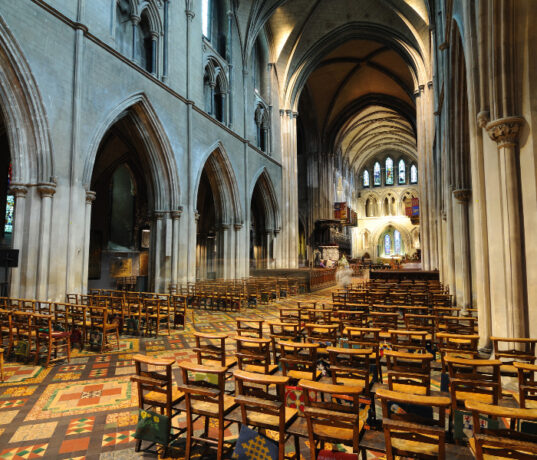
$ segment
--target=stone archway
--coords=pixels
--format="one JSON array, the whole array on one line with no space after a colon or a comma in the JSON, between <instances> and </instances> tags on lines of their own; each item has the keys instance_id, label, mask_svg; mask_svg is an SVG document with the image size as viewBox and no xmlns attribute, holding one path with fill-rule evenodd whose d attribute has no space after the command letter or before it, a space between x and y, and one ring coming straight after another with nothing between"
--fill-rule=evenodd
<instances>
[{"instance_id":1,"label":"stone archway","mask_svg":"<svg viewBox=\"0 0 537 460\"><path fill-rule=\"evenodd\" d=\"M175 284L178 278L179 242L179 220L181 213L177 168L170 145L156 114L144 94L136 94L119 103L97 130L86 159L83 178L87 192L85 252L83 282L89 283L91 287L113 287L121 278L136 277L139 288L161 292L165 292L170 284ZM121 229L115 232L114 204L116 200L133 209L122 220ZM131 191L126 187L118 191L115 186L117 172L123 169L129 173ZM123 176L126 182L127 172Z\"/></svg>"},{"instance_id":2,"label":"stone archway","mask_svg":"<svg viewBox=\"0 0 537 460\"><path fill-rule=\"evenodd\" d=\"M223 148L219 144L209 155L200 173L197 189L196 200L196 222L197 226L196 237L196 279L203 279L222 278L226 279L235 278L240 271L237 266L239 262L239 251L238 232L243 228L243 221L237 185L234 172Z\"/></svg>"}]
</instances>

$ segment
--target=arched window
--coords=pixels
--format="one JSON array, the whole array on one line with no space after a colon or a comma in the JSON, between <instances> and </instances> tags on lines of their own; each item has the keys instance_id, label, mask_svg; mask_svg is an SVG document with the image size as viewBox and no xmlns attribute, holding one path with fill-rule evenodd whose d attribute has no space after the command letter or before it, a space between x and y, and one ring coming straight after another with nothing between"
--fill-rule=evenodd
<instances>
[{"instance_id":1,"label":"arched window","mask_svg":"<svg viewBox=\"0 0 537 460\"><path fill-rule=\"evenodd\" d=\"M398 183L401 184L405 184L406 182L406 167L405 163L403 159L402 158L399 162L398 167Z\"/></svg>"},{"instance_id":2,"label":"arched window","mask_svg":"<svg viewBox=\"0 0 537 460\"><path fill-rule=\"evenodd\" d=\"M370 186L369 172L368 170L364 170L363 175L363 187L365 188Z\"/></svg>"},{"instance_id":3,"label":"arched window","mask_svg":"<svg viewBox=\"0 0 537 460\"><path fill-rule=\"evenodd\" d=\"M417 166L414 164L412 164L410 170L410 183L412 184L416 184L418 181L418 173Z\"/></svg>"},{"instance_id":4,"label":"arched window","mask_svg":"<svg viewBox=\"0 0 537 460\"><path fill-rule=\"evenodd\" d=\"M384 251L387 256L391 254L391 238L390 234L386 234L384 238Z\"/></svg>"},{"instance_id":5,"label":"arched window","mask_svg":"<svg viewBox=\"0 0 537 460\"><path fill-rule=\"evenodd\" d=\"M257 106L255 113L255 119L257 139L257 145L259 149L267 153L269 152L270 126L270 119L268 109L264 104L260 102Z\"/></svg>"},{"instance_id":6,"label":"arched window","mask_svg":"<svg viewBox=\"0 0 537 460\"><path fill-rule=\"evenodd\" d=\"M121 164L112 175L111 194L111 205L110 238L109 243L111 249L119 249L130 248L134 246L134 221L136 188L131 172L126 164Z\"/></svg>"},{"instance_id":7,"label":"arched window","mask_svg":"<svg viewBox=\"0 0 537 460\"><path fill-rule=\"evenodd\" d=\"M139 60L140 66L149 72L155 73L154 64L156 41L154 42L148 17L145 11L142 15L139 25L138 44L138 48L136 51L136 58Z\"/></svg>"},{"instance_id":8,"label":"arched window","mask_svg":"<svg viewBox=\"0 0 537 460\"><path fill-rule=\"evenodd\" d=\"M398 230L394 230L394 254L397 255L401 254L401 235L399 231Z\"/></svg>"},{"instance_id":9,"label":"arched window","mask_svg":"<svg viewBox=\"0 0 537 460\"><path fill-rule=\"evenodd\" d=\"M204 100L206 112L213 116L219 121L223 123L227 123L227 105L228 85L225 72L220 63L216 58L212 56L208 58L204 75Z\"/></svg>"},{"instance_id":10,"label":"arched window","mask_svg":"<svg viewBox=\"0 0 537 460\"><path fill-rule=\"evenodd\" d=\"M210 0L202 0L202 31L203 35L209 39L210 39Z\"/></svg>"},{"instance_id":11,"label":"arched window","mask_svg":"<svg viewBox=\"0 0 537 460\"><path fill-rule=\"evenodd\" d=\"M379 161L374 164L373 174L374 176L374 186L380 186L381 184L381 169Z\"/></svg>"},{"instance_id":12,"label":"arched window","mask_svg":"<svg viewBox=\"0 0 537 460\"><path fill-rule=\"evenodd\" d=\"M386 173L385 180L385 184L388 185L393 185L394 181L393 160L389 157L388 157L385 162L385 175Z\"/></svg>"}]
</instances>

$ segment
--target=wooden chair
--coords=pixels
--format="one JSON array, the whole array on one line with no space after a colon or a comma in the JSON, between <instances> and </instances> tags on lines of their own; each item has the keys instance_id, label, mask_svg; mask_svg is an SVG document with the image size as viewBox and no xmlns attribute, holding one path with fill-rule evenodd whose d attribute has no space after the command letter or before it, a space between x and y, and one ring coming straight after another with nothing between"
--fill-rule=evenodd
<instances>
[{"instance_id":1,"label":"wooden chair","mask_svg":"<svg viewBox=\"0 0 537 460\"><path fill-rule=\"evenodd\" d=\"M272 344L273 358L274 363L277 364L278 362L278 351L277 342L281 340L286 341L300 341L301 336L300 333L300 325L297 323L290 323L275 321L269 321L268 323L270 332L269 336Z\"/></svg>"},{"instance_id":2,"label":"wooden chair","mask_svg":"<svg viewBox=\"0 0 537 460\"><path fill-rule=\"evenodd\" d=\"M305 408L304 413L307 423L310 448L310 459L316 460L319 450L324 448L324 444L328 442L333 444L340 443L351 446L354 453L359 453L359 438L364 426L364 422L360 420L359 413L360 404L359 399L360 395L363 391L363 387L355 386L326 384L307 380L299 380L299 386L303 388L305 397ZM310 390L317 393L316 401L310 400Z\"/></svg>"},{"instance_id":3,"label":"wooden chair","mask_svg":"<svg viewBox=\"0 0 537 460\"><path fill-rule=\"evenodd\" d=\"M513 366L514 362L523 362L533 364L535 364L536 358L535 350L536 352L537 339L523 338L504 338L492 336L490 338L493 344L494 358L502 361L501 371L502 375L509 376L517 376L518 374L517 369Z\"/></svg>"},{"instance_id":4,"label":"wooden chair","mask_svg":"<svg viewBox=\"0 0 537 460\"><path fill-rule=\"evenodd\" d=\"M35 359L34 364L37 365L42 351L42 347L45 347L46 356L46 368L53 361L62 360L66 358L68 363L70 362L70 339L71 333L69 329L69 324L68 315L59 318L56 324L54 320L54 316L50 315L44 315L35 313L32 316L34 323L34 327L37 334ZM64 352L66 356L58 356L58 352ZM55 326L62 330L54 330ZM54 353L54 358L51 357Z\"/></svg>"},{"instance_id":5,"label":"wooden chair","mask_svg":"<svg viewBox=\"0 0 537 460\"><path fill-rule=\"evenodd\" d=\"M31 354L35 353L37 346L37 334L32 315L32 312L18 311L11 311L12 325L12 338L16 353L21 341L26 343L24 358L26 363L29 359Z\"/></svg>"},{"instance_id":6,"label":"wooden chair","mask_svg":"<svg viewBox=\"0 0 537 460\"><path fill-rule=\"evenodd\" d=\"M483 416L499 420L501 425L502 419L511 419L513 425L515 420L537 422L537 409L527 409L503 407L484 403L470 399L465 402L465 408L472 412L474 433L469 443L476 460L503 459L532 459L537 458L537 436L523 433L510 429L504 428L494 429L482 427L480 422Z\"/></svg>"},{"instance_id":7,"label":"wooden chair","mask_svg":"<svg viewBox=\"0 0 537 460\"><path fill-rule=\"evenodd\" d=\"M280 348L280 360L283 375L295 380L305 379L315 381L321 377L321 373L317 368L317 354L318 344L314 343L301 343L285 341L280 341L278 344Z\"/></svg>"},{"instance_id":8,"label":"wooden chair","mask_svg":"<svg viewBox=\"0 0 537 460\"><path fill-rule=\"evenodd\" d=\"M241 409L242 425L278 431L279 459L283 460L285 455L285 443L290 436L286 432L297 416L297 410L285 406L285 387L289 380L287 377L267 375L236 370L234 374L237 395L235 399ZM295 451L299 453L298 439L295 435ZM275 394L270 392L269 388L275 388Z\"/></svg>"},{"instance_id":9,"label":"wooden chair","mask_svg":"<svg viewBox=\"0 0 537 460\"><path fill-rule=\"evenodd\" d=\"M514 397L521 408L526 408L537 409L537 381L535 378L535 374L537 371L537 365L534 364L514 362L513 365L517 371L518 377L518 393L514 393Z\"/></svg>"},{"instance_id":10,"label":"wooden chair","mask_svg":"<svg viewBox=\"0 0 537 460\"><path fill-rule=\"evenodd\" d=\"M380 387L375 394L381 400L383 417L383 429L385 437L386 451L386 460L394 460L396 456L416 458L437 458L441 460L446 459L446 419L445 414L451 403L449 397L423 396L397 392L385 389ZM438 414L438 419L423 419L415 414L395 414L390 408L390 404L409 404L434 408Z\"/></svg>"},{"instance_id":11,"label":"wooden chair","mask_svg":"<svg viewBox=\"0 0 537 460\"><path fill-rule=\"evenodd\" d=\"M170 296L170 307L173 313L173 327L176 328L180 325L184 331L185 327L187 307L187 296L174 294Z\"/></svg>"},{"instance_id":12,"label":"wooden chair","mask_svg":"<svg viewBox=\"0 0 537 460\"><path fill-rule=\"evenodd\" d=\"M497 360L473 359L467 359L450 356L446 356L445 361L448 367L450 382L449 386L450 390L452 406L452 419L456 410L460 410L464 408L464 401L471 400L497 405L501 396L502 390L500 372L501 361Z\"/></svg>"},{"instance_id":13,"label":"wooden chair","mask_svg":"<svg viewBox=\"0 0 537 460\"><path fill-rule=\"evenodd\" d=\"M170 335L171 331L170 326L170 313L166 302L164 302L160 299L150 298L152 299L144 299L143 304L143 310L145 313L145 332L149 337L154 331L155 337L158 337L162 325L166 325L167 335Z\"/></svg>"},{"instance_id":14,"label":"wooden chair","mask_svg":"<svg viewBox=\"0 0 537 460\"><path fill-rule=\"evenodd\" d=\"M181 412L177 406L184 398L184 393L173 385L172 367L175 361L167 359L160 359L142 355L134 355L133 358L135 365L136 375L131 377L131 381L137 383L139 408L157 411L169 417L170 421L168 436L169 442L185 430L173 426L172 418ZM141 439L136 441L136 452L140 451L142 443ZM172 436L172 427L179 432ZM152 447L153 443L148 448Z\"/></svg>"},{"instance_id":15,"label":"wooden chair","mask_svg":"<svg viewBox=\"0 0 537 460\"><path fill-rule=\"evenodd\" d=\"M431 363L434 359L433 355L428 353L412 353L387 350L384 354L387 366L388 385L388 389L402 393L408 393L422 395L430 395L431 367Z\"/></svg>"},{"instance_id":16,"label":"wooden chair","mask_svg":"<svg viewBox=\"0 0 537 460\"><path fill-rule=\"evenodd\" d=\"M305 340L309 343L314 343L318 345L317 354L325 356L329 354L326 350L327 346L337 346L338 342L338 333L340 328L339 324L327 324L307 323L305 326Z\"/></svg>"},{"instance_id":17,"label":"wooden chair","mask_svg":"<svg viewBox=\"0 0 537 460\"><path fill-rule=\"evenodd\" d=\"M79 346L82 351L85 345L88 338L89 326L88 307L83 305L77 305L73 304L69 306L69 315L71 323L70 328L72 341L71 345L73 345L74 336L80 336Z\"/></svg>"},{"instance_id":18,"label":"wooden chair","mask_svg":"<svg viewBox=\"0 0 537 460\"><path fill-rule=\"evenodd\" d=\"M195 337L196 345L193 351L196 352L197 359L197 363L209 366L217 366L224 367L227 371L237 363L237 357L226 356L226 347L225 342L228 336L227 334L215 333L208 334L196 332L192 333Z\"/></svg>"},{"instance_id":19,"label":"wooden chair","mask_svg":"<svg viewBox=\"0 0 537 460\"><path fill-rule=\"evenodd\" d=\"M13 334L12 315L10 311L5 309L0 309L0 348L3 348L6 356L10 355L13 345Z\"/></svg>"},{"instance_id":20,"label":"wooden chair","mask_svg":"<svg viewBox=\"0 0 537 460\"><path fill-rule=\"evenodd\" d=\"M233 338L236 340L236 353L238 368L240 370L263 374L272 374L278 370L278 365L274 364L271 364L271 343L270 339L257 338L251 337L237 336Z\"/></svg>"},{"instance_id":21,"label":"wooden chair","mask_svg":"<svg viewBox=\"0 0 537 460\"><path fill-rule=\"evenodd\" d=\"M240 317L235 319L237 324L236 331L239 336L247 336L259 338L263 338L263 326L264 320L259 320L247 318Z\"/></svg>"},{"instance_id":22,"label":"wooden chair","mask_svg":"<svg viewBox=\"0 0 537 460\"><path fill-rule=\"evenodd\" d=\"M110 346L109 338L111 337L115 338L116 348L118 351L120 347L119 342L119 327L117 322L109 322L108 317L108 309L105 307L90 306L88 309L91 330L99 332L102 336L100 348L102 354L106 347Z\"/></svg>"},{"instance_id":23,"label":"wooden chair","mask_svg":"<svg viewBox=\"0 0 537 460\"><path fill-rule=\"evenodd\" d=\"M389 330L390 337L388 341L391 349L397 351L401 351L423 353L427 351L427 331L412 331L397 329L399 330Z\"/></svg>"},{"instance_id":24,"label":"wooden chair","mask_svg":"<svg viewBox=\"0 0 537 460\"><path fill-rule=\"evenodd\" d=\"M224 430L234 422L225 422L224 417L236 406L235 397L225 394L225 379L226 367L214 367L183 361L178 363L181 370L183 384L179 385L179 389L185 393L185 402L187 417L187 433L185 455L186 460L190 459L192 441L199 441L217 445L217 460L221 460L223 456L224 444ZM203 436L194 436L194 422L200 417L205 417L205 427ZM209 438L209 418L216 419L218 435L216 439ZM206 381L196 380L193 374L202 373L208 377ZM216 378L217 384L209 382Z\"/></svg>"},{"instance_id":25,"label":"wooden chair","mask_svg":"<svg viewBox=\"0 0 537 460\"><path fill-rule=\"evenodd\" d=\"M376 368L376 377L378 381L382 383L382 373L380 349L380 338L381 328L355 327L347 327L344 331L347 337L348 346L352 348L368 348L372 349L371 359L374 360Z\"/></svg>"},{"instance_id":26,"label":"wooden chair","mask_svg":"<svg viewBox=\"0 0 537 460\"><path fill-rule=\"evenodd\" d=\"M389 330L397 329L398 326L399 314L394 312L369 312L367 316L368 326L375 328L379 328L383 331L387 332Z\"/></svg>"},{"instance_id":27,"label":"wooden chair","mask_svg":"<svg viewBox=\"0 0 537 460\"><path fill-rule=\"evenodd\" d=\"M441 356L442 368L442 372L447 372L447 367L445 361L445 356L451 356L474 359L478 359L478 349L479 335L476 334L472 335L465 335L439 332L436 334L437 348Z\"/></svg>"}]
</instances>

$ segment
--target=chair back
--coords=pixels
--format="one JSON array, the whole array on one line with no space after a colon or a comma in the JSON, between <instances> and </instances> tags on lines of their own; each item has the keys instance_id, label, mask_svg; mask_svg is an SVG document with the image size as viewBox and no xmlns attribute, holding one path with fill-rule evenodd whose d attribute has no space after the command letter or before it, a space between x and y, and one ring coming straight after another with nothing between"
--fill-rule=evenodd
<instances>
[{"instance_id":1,"label":"chair back","mask_svg":"<svg viewBox=\"0 0 537 460\"><path fill-rule=\"evenodd\" d=\"M424 395L429 395L430 391L431 371L431 363L434 359L434 355L427 353L411 353L388 350L383 353L386 359L388 380L388 386L390 390L401 392Z\"/></svg>"},{"instance_id":2,"label":"chair back","mask_svg":"<svg viewBox=\"0 0 537 460\"><path fill-rule=\"evenodd\" d=\"M226 351L225 341L228 336L225 334L219 334L217 333L209 334L194 332L194 334L196 345L193 350L196 354L197 358L197 363L201 365L206 360L213 362L218 361L222 367L226 365Z\"/></svg>"},{"instance_id":3,"label":"chair back","mask_svg":"<svg viewBox=\"0 0 537 460\"><path fill-rule=\"evenodd\" d=\"M319 345L315 343L304 343L298 342L280 341L278 344L280 348L280 360L283 375L287 376L290 372L292 376L294 371L307 374L309 380L316 380L317 374L317 349Z\"/></svg>"},{"instance_id":4,"label":"chair back","mask_svg":"<svg viewBox=\"0 0 537 460\"><path fill-rule=\"evenodd\" d=\"M383 419L383 427L386 449L386 459L393 460L397 456L408 457L445 459L446 441L446 410L451 404L449 397L425 396L396 392L379 387L375 395L381 400ZM427 419L413 413L402 414L392 409L394 404L399 405L410 404L433 409L433 414L437 413L439 418Z\"/></svg>"},{"instance_id":5,"label":"chair back","mask_svg":"<svg viewBox=\"0 0 537 460\"><path fill-rule=\"evenodd\" d=\"M364 394L369 395L371 390L370 358L374 351L370 348L354 348L328 347L327 351L329 355L330 365L330 371L333 384L358 385L363 386L363 390Z\"/></svg>"},{"instance_id":6,"label":"chair back","mask_svg":"<svg viewBox=\"0 0 537 460\"><path fill-rule=\"evenodd\" d=\"M238 368L242 371L244 370L249 371L253 365L256 373L269 374L272 370L270 352L271 340L268 339L240 336L233 337L236 341L236 353Z\"/></svg>"}]
</instances>

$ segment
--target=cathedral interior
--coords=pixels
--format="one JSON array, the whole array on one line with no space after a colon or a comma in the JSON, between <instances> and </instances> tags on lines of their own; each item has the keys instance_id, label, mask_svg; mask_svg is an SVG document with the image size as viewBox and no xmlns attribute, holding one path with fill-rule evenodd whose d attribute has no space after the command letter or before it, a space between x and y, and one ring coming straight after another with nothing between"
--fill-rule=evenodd
<instances>
[{"instance_id":1,"label":"cathedral interior","mask_svg":"<svg viewBox=\"0 0 537 460\"><path fill-rule=\"evenodd\" d=\"M336 452L356 458L537 458L537 231L537 152L533 145L533 116L537 124L537 31L529 27L537 17L536 0L0 0L0 458L103 459L141 458L338 459ZM147 450L148 413L166 420L165 438ZM292 391L303 405L288 405ZM430 414L424 423L423 406L437 408ZM215 438L209 450L204 449L206 438Z\"/></svg>"}]
</instances>

